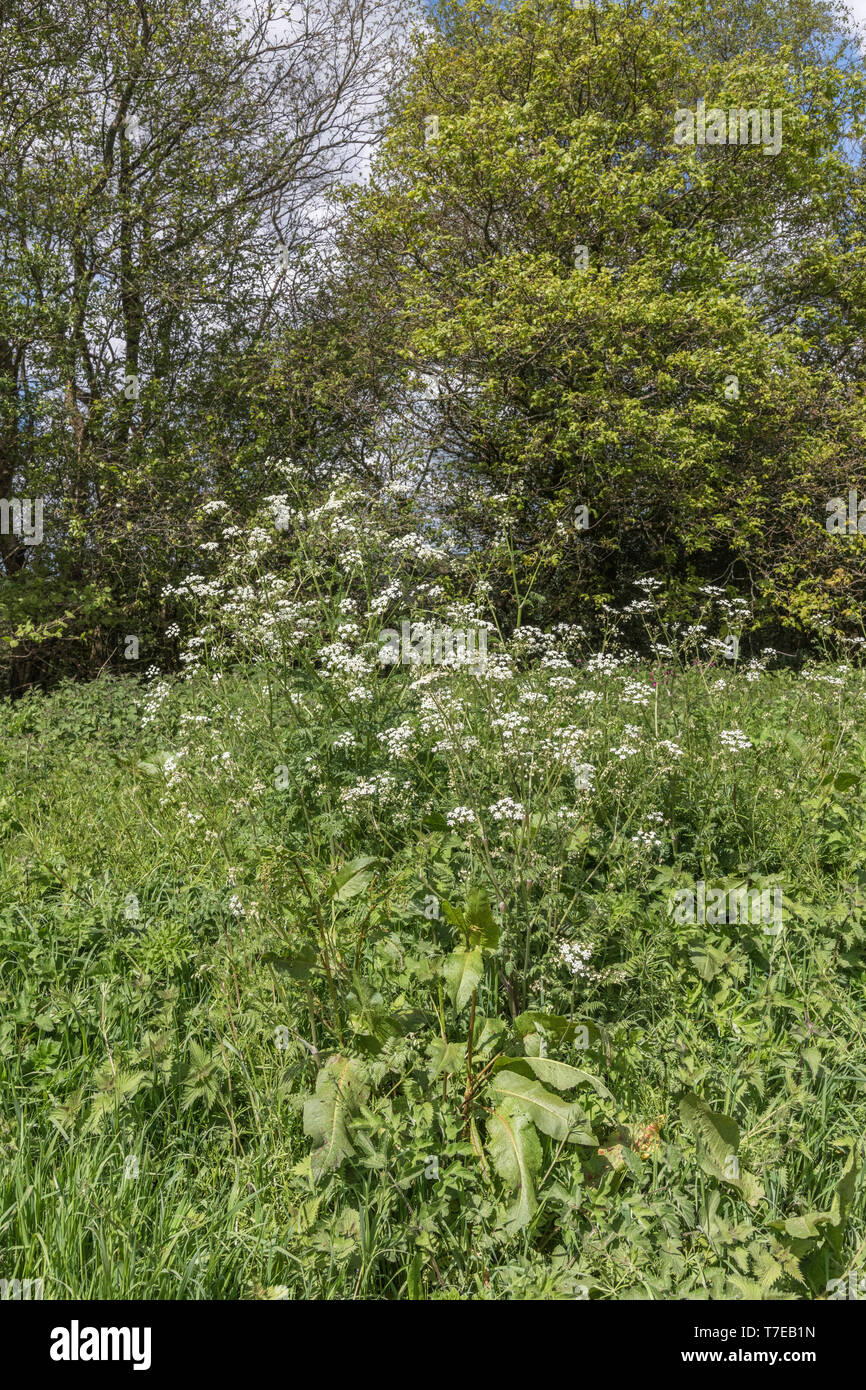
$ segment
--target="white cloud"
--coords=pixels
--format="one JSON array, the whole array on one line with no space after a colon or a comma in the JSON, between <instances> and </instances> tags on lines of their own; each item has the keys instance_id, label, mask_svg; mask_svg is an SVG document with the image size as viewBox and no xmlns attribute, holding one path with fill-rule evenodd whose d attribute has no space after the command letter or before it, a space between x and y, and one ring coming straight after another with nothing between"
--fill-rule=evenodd
<instances>
[{"instance_id":1,"label":"white cloud","mask_svg":"<svg viewBox=\"0 0 866 1390\"><path fill-rule=\"evenodd\" d=\"M866 0L847 0L847 5L862 31L866 31Z\"/></svg>"}]
</instances>

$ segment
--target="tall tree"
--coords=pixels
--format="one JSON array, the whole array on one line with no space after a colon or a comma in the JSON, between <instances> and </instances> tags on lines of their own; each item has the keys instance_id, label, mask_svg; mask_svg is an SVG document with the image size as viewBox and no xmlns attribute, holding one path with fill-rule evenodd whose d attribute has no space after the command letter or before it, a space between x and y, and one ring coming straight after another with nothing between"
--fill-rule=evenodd
<instances>
[{"instance_id":1,"label":"tall tree","mask_svg":"<svg viewBox=\"0 0 866 1390\"><path fill-rule=\"evenodd\" d=\"M323 193L357 168L373 135L374 98L388 78L401 7L390 0L303 0L287 8L270 0L243 9L225 0L85 0L73 7L50 0L4 0L0 9L0 366L0 497L44 497L45 541L30 547L11 534L0 535L6 638L25 653L40 631L83 631L134 606L191 541L186 521L216 479L242 493L257 485L236 459L258 428L238 397L244 362L291 320L308 287L328 227ZM14 633L27 620L31 636Z\"/></svg>"},{"instance_id":2,"label":"tall tree","mask_svg":"<svg viewBox=\"0 0 866 1390\"><path fill-rule=\"evenodd\" d=\"M520 500L528 565L535 564L539 529L580 502L591 510L590 530L571 541L575 571L602 591L655 564L679 573L740 574L776 604L820 608L838 586L840 556L823 531L826 497L863 481L863 344L862 177L849 143L862 134L864 81L842 23L826 5L748 6L701 21L683 0L572 5L565 0L520 0L512 5L446 0L437 8L436 33L417 41L369 187L356 192L343 244L347 287L363 281L379 322L391 322L393 354L404 363L408 395L418 369L439 380L432 421L439 450ZM849 594L863 584L859 542L843 559ZM469 520L493 534L499 523L482 503Z\"/></svg>"}]
</instances>

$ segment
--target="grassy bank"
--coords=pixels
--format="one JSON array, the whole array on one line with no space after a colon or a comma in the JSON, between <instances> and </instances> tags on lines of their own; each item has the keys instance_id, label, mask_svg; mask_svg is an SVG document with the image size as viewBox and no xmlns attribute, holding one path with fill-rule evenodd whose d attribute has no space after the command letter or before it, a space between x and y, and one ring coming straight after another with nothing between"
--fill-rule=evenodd
<instances>
[{"instance_id":1,"label":"grassy bank","mask_svg":"<svg viewBox=\"0 0 866 1390\"><path fill-rule=\"evenodd\" d=\"M449 590L439 558L360 526L347 540L345 508L311 513L293 560L264 528L245 538L217 576L195 578L187 590L186 678L106 679L28 697L5 707L0 790L0 1077L0 1242L4 1277L45 1278L45 1296L87 1298L814 1298L861 1265L866 1235L857 1166L864 1125L863 922L866 845L862 671L828 661L793 672L772 654L726 663L703 630L656 633L655 655L638 657L624 625L652 619L652 583L599 650L574 626L505 634L490 620L487 665L378 663L381 629L403 618L467 628L488 619ZM780 920L731 920L728 894L742 888L778 894ZM717 910L688 913L698 895Z\"/></svg>"}]
</instances>

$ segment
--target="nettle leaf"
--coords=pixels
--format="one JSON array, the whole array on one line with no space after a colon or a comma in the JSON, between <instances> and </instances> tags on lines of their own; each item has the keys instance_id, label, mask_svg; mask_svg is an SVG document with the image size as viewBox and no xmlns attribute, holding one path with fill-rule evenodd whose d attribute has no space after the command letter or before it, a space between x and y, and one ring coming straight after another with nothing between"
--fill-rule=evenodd
<instances>
[{"instance_id":1,"label":"nettle leaf","mask_svg":"<svg viewBox=\"0 0 866 1390\"><path fill-rule=\"evenodd\" d=\"M144 1071L128 1072L120 1067L116 1072L109 1068L104 1068L96 1075L97 1093L93 1098L85 1125L85 1132L92 1133L96 1131L104 1120L115 1113L135 1096L137 1092L149 1079Z\"/></svg>"},{"instance_id":2,"label":"nettle leaf","mask_svg":"<svg viewBox=\"0 0 866 1390\"><path fill-rule=\"evenodd\" d=\"M584 1118L583 1113L576 1104L567 1102L549 1091L536 1079L527 1077L511 1068L497 1072L491 1079L491 1089L500 1094L512 1104L515 1113L519 1111L527 1115L542 1132L557 1140L593 1145L597 1145L597 1139L589 1131L578 1127Z\"/></svg>"},{"instance_id":3,"label":"nettle leaf","mask_svg":"<svg viewBox=\"0 0 866 1390\"><path fill-rule=\"evenodd\" d=\"M354 1148L348 1134L347 1121L365 1102L369 1093L366 1070L361 1062L334 1054L318 1073L315 1096L308 1098L304 1106L303 1119L304 1133L320 1145L311 1155L311 1168L314 1177L339 1167L343 1160L354 1155Z\"/></svg>"},{"instance_id":4,"label":"nettle leaf","mask_svg":"<svg viewBox=\"0 0 866 1390\"><path fill-rule=\"evenodd\" d=\"M448 986L452 1002L458 1010L462 1009L471 998L474 991L483 978L484 968L481 948L468 949L459 947L443 961L442 972Z\"/></svg>"},{"instance_id":5,"label":"nettle leaf","mask_svg":"<svg viewBox=\"0 0 866 1390\"><path fill-rule=\"evenodd\" d=\"M601 1098L613 1100L612 1094L600 1079L592 1074L569 1064L546 1057L528 1056L515 1058L502 1058L494 1065L494 1074L508 1067L520 1074L532 1076L560 1091L565 1091L581 1085L589 1085Z\"/></svg>"},{"instance_id":6,"label":"nettle leaf","mask_svg":"<svg viewBox=\"0 0 866 1390\"><path fill-rule=\"evenodd\" d=\"M506 1215L502 1225L516 1231L530 1222L538 1206L535 1184L541 1169L542 1157L541 1145L533 1123L523 1110L506 1100L489 1118L487 1124L487 1149L493 1168L510 1190L517 1192L517 1200Z\"/></svg>"},{"instance_id":7,"label":"nettle leaf","mask_svg":"<svg viewBox=\"0 0 866 1390\"><path fill-rule=\"evenodd\" d=\"M710 983L735 957L730 953L722 951L705 942L695 941L689 947L689 955L693 965L701 979Z\"/></svg>"},{"instance_id":8,"label":"nettle leaf","mask_svg":"<svg viewBox=\"0 0 866 1390\"><path fill-rule=\"evenodd\" d=\"M847 1216L853 1197L860 1166L855 1141L844 1141L849 1147L849 1153L839 1182L837 1186L831 1210L832 1225L842 1225Z\"/></svg>"},{"instance_id":9,"label":"nettle leaf","mask_svg":"<svg viewBox=\"0 0 866 1390\"><path fill-rule=\"evenodd\" d=\"M378 865L379 859L375 856L360 856L345 864L333 879L328 891L328 896L339 902L347 901L364 891L372 879L375 869L370 867Z\"/></svg>"}]
</instances>

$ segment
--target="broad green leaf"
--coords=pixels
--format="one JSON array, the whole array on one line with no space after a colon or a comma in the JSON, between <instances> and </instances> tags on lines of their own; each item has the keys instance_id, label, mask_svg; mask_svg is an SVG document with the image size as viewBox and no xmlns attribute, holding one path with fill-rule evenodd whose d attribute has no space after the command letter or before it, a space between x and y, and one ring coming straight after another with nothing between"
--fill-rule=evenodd
<instances>
[{"instance_id":1,"label":"broad green leaf","mask_svg":"<svg viewBox=\"0 0 866 1390\"><path fill-rule=\"evenodd\" d=\"M475 930L480 937L481 945L492 950L498 945L500 936L499 929L493 917L490 902L481 889L476 888L471 890L467 896L464 914L467 925Z\"/></svg>"},{"instance_id":2,"label":"broad green leaf","mask_svg":"<svg viewBox=\"0 0 866 1390\"><path fill-rule=\"evenodd\" d=\"M447 1042L439 1038L433 1038L429 1044L432 1066L430 1074L434 1077L443 1073L453 1073L461 1070L465 1063L467 1042Z\"/></svg>"},{"instance_id":3,"label":"broad green leaf","mask_svg":"<svg viewBox=\"0 0 866 1390\"><path fill-rule=\"evenodd\" d=\"M695 1093L687 1093L680 1101L680 1116L697 1140L699 1159L702 1168L709 1174L736 1187L750 1205L754 1205L764 1197L764 1189L754 1175L740 1167L737 1157L740 1139L739 1127L733 1119L719 1112L713 1112Z\"/></svg>"},{"instance_id":4,"label":"broad green leaf","mask_svg":"<svg viewBox=\"0 0 866 1390\"><path fill-rule=\"evenodd\" d=\"M487 1125L487 1149L494 1169L511 1191L517 1191L517 1200L507 1215L504 1224L511 1229L519 1229L529 1223L537 1208L535 1182L541 1169L542 1153L540 1141L531 1121L522 1109L516 1109L507 1101L490 1116Z\"/></svg>"},{"instance_id":5,"label":"broad green leaf","mask_svg":"<svg viewBox=\"0 0 866 1390\"><path fill-rule=\"evenodd\" d=\"M572 1142L596 1145L598 1140L586 1130L579 1127L584 1117L578 1106L564 1101L558 1096L546 1090L538 1080L528 1078L513 1070L507 1069L496 1073L491 1080L491 1089L510 1101L515 1113L520 1112L526 1114L542 1132L557 1140L567 1139Z\"/></svg>"},{"instance_id":6,"label":"broad green leaf","mask_svg":"<svg viewBox=\"0 0 866 1390\"><path fill-rule=\"evenodd\" d=\"M821 1236L821 1226L828 1224L830 1220L830 1213L808 1212L798 1216L789 1218L783 1222L773 1223L775 1228L782 1230L791 1237L797 1239L814 1239Z\"/></svg>"},{"instance_id":7,"label":"broad green leaf","mask_svg":"<svg viewBox=\"0 0 866 1390\"><path fill-rule=\"evenodd\" d=\"M474 991L483 978L483 959L481 950L477 948L468 950L461 947L450 954L443 963L442 971L449 988L449 992L452 1002L458 1010L462 1009L470 1000Z\"/></svg>"},{"instance_id":8,"label":"broad green leaf","mask_svg":"<svg viewBox=\"0 0 866 1390\"><path fill-rule=\"evenodd\" d=\"M262 957L263 962L271 965L273 969L280 973L285 973L291 978L299 981L305 979L318 962L318 952L311 946L303 946L291 954L283 955L271 952L265 953Z\"/></svg>"},{"instance_id":9,"label":"broad green leaf","mask_svg":"<svg viewBox=\"0 0 866 1390\"><path fill-rule=\"evenodd\" d=\"M541 1056L541 1044L558 1043L563 1045L577 1043L579 1047L584 1048L601 1039L601 1034L597 1026L591 1023L572 1021L564 1017L535 1011L528 1011L519 1015L514 1021L514 1028L522 1039L524 1050L527 1055Z\"/></svg>"},{"instance_id":10,"label":"broad green leaf","mask_svg":"<svg viewBox=\"0 0 866 1390\"><path fill-rule=\"evenodd\" d=\"M443 915L448 923L465 934L467 926L465 918L462 910L440 895L440 907Z\"/></svg>"},{"instance_id":11,"label":"broad green leaf","mask_svg":"<svg viewBox=\"0 0 866 1390\"><path fill-rule=\"evenodd\" d=\"M836 790L844 791L859 786L860 779L858 775L850 772L840 772L834 778L833 785Z\"/></svg>"},{"instance_id":12,"label":"broad green leaf","mask_svg":"<svg viewBox=\"0 0 866 1390\"><path fill-rule=\"evenodd\" d=\"M527 1056L516 1058L501 1058L494 1066L494 1074L508 1067L521 1074L534 1076L547 1085L553 1086L556 1090L563 1091L582 1085L589 1085L600 1097L613 1100L612 1094L600 1079L592 1074L569 1064L546 1057Z\"/></svg>"},{"instance_id":13,"label":"broad green leaf","mask_svg":"<svg viewBox=\"0 0 866 1390\"><path fill-rule=\"evenodd\" d=\"M339 902L347 901L361 893L367 887L373 876L372 867L379 862L376 856L360 856L345 864L332 881L328 896Z\"/></svg>"},{"instance_id":14,"label":"broad green leaf","mask_svg":"<svg viewBox=\"0 0 866 1390\"><path fill-rule=\"evenodd\" d=\"M732 958L730 954L721 951L707 943L694 943L689 948L689 953L692 963L701 979L707 982L712 981L724 968Z\"/></svg>"},{"instance_id":15,"label":"broad green leaf","mask_svg":"<svg viewBox=\"0 0 866 1390\"><path fill-rule=\"evenodd\" d=\"M739 1127L733 1119L721 1113L712 1111L706 1103L690 1091L681 1098L679 1107L682 1121L701 1144L715 1163L722 1177L731 1167L730 1160L737 1155L740 1139Z\"/></svg>"}]
</instances>

